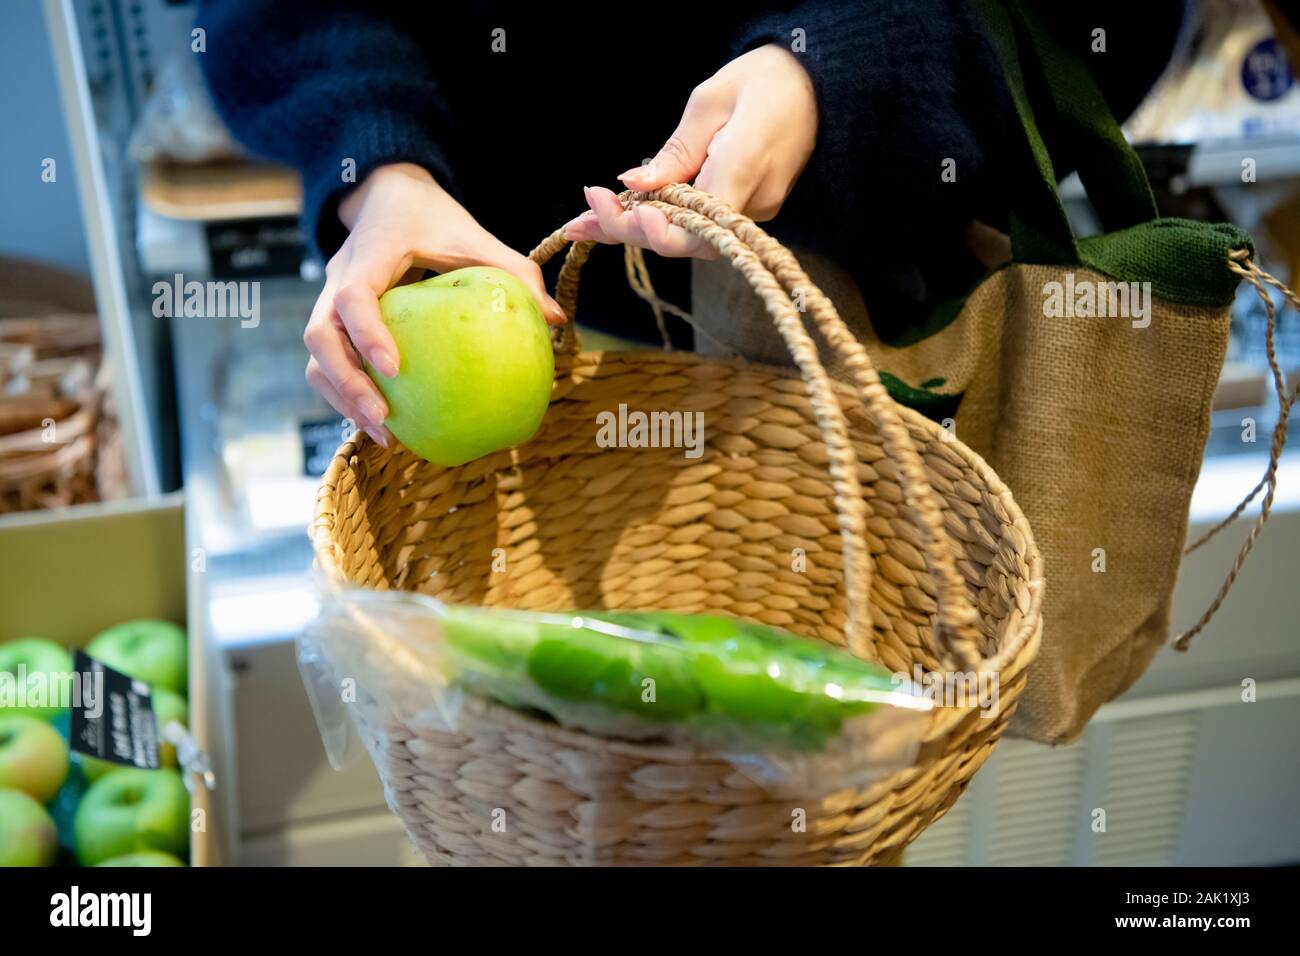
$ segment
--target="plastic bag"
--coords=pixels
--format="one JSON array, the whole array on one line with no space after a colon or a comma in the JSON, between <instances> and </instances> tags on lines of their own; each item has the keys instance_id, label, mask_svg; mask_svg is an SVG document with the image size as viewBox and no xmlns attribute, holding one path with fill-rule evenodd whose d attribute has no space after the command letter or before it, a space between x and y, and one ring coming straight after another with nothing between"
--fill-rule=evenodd
<instances>
[{"instance_id":1,"label":"plastic bag","mask_svg":"<svg viewBox=\"0 0 1300 956\"><path fill-rule=\"evenodd\" d=\"M201 163L240 157L244 154L218 115L203 80L194 55L180 54L166 60L156 78L128 143L128 154L138 162L161 160L183 163Z\"/></svg>"},{"instance_id":2,"label":"plastic bag","mask_svg":"<svg viewBox=\"0 0 1300 956\"><path fill-rule=\"evenodd\" d=\"M378 765L388 727L456 732L466 699L482 698L590 734L632 741L674 743L714 753L771 791L816 794L863 785L913 763L931 701L909 681L825 644L733 618L648 612L546 613L450 606L417 593L360 589L329 592L322 599L320 614L299 640L300 665L331 762L338 768L353 759L360 738Z\"/></svg>"}]
</instances>

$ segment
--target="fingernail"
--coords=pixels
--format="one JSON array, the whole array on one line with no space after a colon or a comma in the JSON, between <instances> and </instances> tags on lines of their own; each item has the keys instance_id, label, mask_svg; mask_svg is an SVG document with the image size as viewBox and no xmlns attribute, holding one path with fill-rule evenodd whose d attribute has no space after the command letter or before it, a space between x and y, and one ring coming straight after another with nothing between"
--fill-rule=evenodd
<instances>
[{"instance_id":1,"label":"fingernail","mask_svg":"<svg viewBox=\"0 0 1300 956\"><path fill-rule=\"evenodd\" d=\"M617 177L621 182L632 176L638 176L642 175L644 171L644 167L637 166L629 169L618 175Z\"/></svg>"},{"instance_id":2,"label":"fingernail","mask_svg":"<svg viewBox=\"0 0 1300 956\"><path fill-rule=\"evenodd\" d=\"M553 301L550 304L549 308L553 316L561 323L566 322L567 321L567 317L562 308L558 304Z\"/></svg>"},{"instance_id":3,"label":"fingernail","mask_svg":"<svg viewBox=\"0 0 1300 956\"><path fill-rule=\"evenodd\" d=\"M381 407L374 399L366 398L360 402L360 410L364 419L371 425L382 425L386 416Z\"/></svg>"},{"instance_id":4,"label":"fingernail","mask_svg":"<svg viewBox=\"0 0 1300 956\"><path fill-rule=\"evenodd\" d=\"M591 210L576 217L563 227L564 238L571 240L587 239L587 228L598 221L596 214Z\"/></svg>"},{"instance_id":5,"label":"fingernail","mask_svg":"<svg viewBox=\"0 0 1300 956\"><path fill-rule=\"evenodd\" d=\"M398 363L389 353L380 351L371 355L370 360L372 365L382 374L386 377L392 378L396 376L399 370Z\"/></svg>"},{"instance_id":6,"label":"fingernail","mask_svg":"<svg viewBox=\"0 0 1300 956\"><path fill-rule=\"evenodd\" d=\"M368 436L383 448L388 448L388 442L386 437L382 430L369 426L367 426L364 430Z\"/></svg>"},{"instance_id":7,"label":"fingernail","mask_svg":"<svg viewBox=\"0 0 1300 956\"><path fill-rule=\"evenodd\" d=\"M585 185L583 188L584 199L585 198L589 205L592 203L592 198L591 187Z\"/></svg>"}]
</instances>

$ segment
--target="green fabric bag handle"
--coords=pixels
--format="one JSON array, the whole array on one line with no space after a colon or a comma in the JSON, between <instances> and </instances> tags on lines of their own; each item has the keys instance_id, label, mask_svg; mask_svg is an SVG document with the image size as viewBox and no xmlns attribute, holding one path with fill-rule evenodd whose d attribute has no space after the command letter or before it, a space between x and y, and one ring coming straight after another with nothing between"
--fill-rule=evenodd
<instances>
[{"instance_id":1,"label":"green fabric bag handle","mask_svg":"<svg viewBox=\"0 0 1300 956\"><path fill-rule=\"evenodd\" d=\"M1037 172L1035 179L1020 195L1020 201L1008 213L1014 260L1022 262L1056 264L1078 264L1079 256L1067 215L1056 184L1057 179L1051 157L1036 123L1021 68L1017 37L1011 13L1001 0L974 0L974 5L985 25L987 37L1002 67L1009 91Z\"/></svg>"},{"instance_id":2,"label":"green fabric bag handle","mask_svg":"<svg viewBox=\"0 0 1300 956\"><path fill-rule=\"evenodd\" d=\"M1160 217L1140 158L1125 138L1084 61L1054 42L1024 0L972 0L1003 71L1031 158L1033 175L1009 212L1013 259L1021 263L1083 266L1122 281L1150 281L1155 292L1169 301L1201 306L1223 306L1233 301L1239 278L1226 267L1228 253L1239 248L1254 251L1252 237L1238 226ZM1055 168L1036 120L1037 116L1052 116L1078 165L1081 179L1107 233L1076 240L1058 190ZM1030 79L1040 93L1035 101L1028 92Z\"/></svg>"},{"instance_id":3,"label":"green fabric bag handle","mask_svg":"<svg viewBox=\"0 0 1300 956\"><path fill-rule=\"evenodd\" d=\"M1038 116L1051 115L1060 126L1064 142L1078 162L1080 178L1106 230L1116 231L1156 220L1159 213L1140 159L1124 136L1088 67L1076 56L1053 41L1031 9L1021 0L974 0L1003 71L1038 174L1027 186L1011 216L1013 248L1017 261L1058 264L1079 264L1081 260L1059 192L1055 168L1040 131L1030 84L1042 91L1036 103Z\"/></svg>"},{"instance_id":4,"label":"green fabric bag handle","mask_svg":"<svg viewBox=\"0 0 1300 956\"><path fill-rule=\"evenodd\" d=\"M1034 52L1068 147L1077 160L1078 172L1093 205L1107 231L1115 231L1155 220L1160 216L1143 164L1123 133L1088 66L1076 55L1053 41L1035 14L1023 0L1009 0L1015 15L1022 50L1028 47Z\"/></svg>"}]
</instances>

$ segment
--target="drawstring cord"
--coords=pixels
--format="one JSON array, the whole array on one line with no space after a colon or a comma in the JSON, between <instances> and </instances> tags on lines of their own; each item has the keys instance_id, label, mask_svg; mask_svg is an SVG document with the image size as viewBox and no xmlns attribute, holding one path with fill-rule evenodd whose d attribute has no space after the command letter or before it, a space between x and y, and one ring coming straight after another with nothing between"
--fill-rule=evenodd
<instances>
[{"instance_id":1,"label":"drawstring cord","mask_svg":"<svg viewBox=\"0 0 1300 956\"><path fill-rule=\"evenodd\" d=\"M1180 651L1187 651L1191 641L1211 620L1232 588L1243 564L1270 515L1277 485L1277 473L1286 440L1290 412L1300 393L1300 381L1287 393L1286 382L1276 356L1276 308L1265 285L1271 285L1300 310L1300 298L1284 284L1259 268L1250 258L1249 250L1239 249L1229 253L1228 267L1254 287L1266 313L1266 352L1279 405L1278 417L1273 431L1268 464L1262 478L1229 515L1185 549L1184 554L1192 553L1214 537L1238 518L1260 491L1267 488L1259 513L1231 568L1213 601L1194 626L1177 637L1173 646Z\"/></svg>"}]
</instances>

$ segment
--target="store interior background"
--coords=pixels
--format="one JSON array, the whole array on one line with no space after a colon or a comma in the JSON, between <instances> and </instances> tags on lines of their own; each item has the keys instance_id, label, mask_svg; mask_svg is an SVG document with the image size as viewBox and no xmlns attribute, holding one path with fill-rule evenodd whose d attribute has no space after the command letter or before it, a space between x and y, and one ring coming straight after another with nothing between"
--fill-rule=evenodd
<instances>
[{"instance_id":1,"label":"store interior background","mask_svg":"<svg viewBox=\"0 0 1300 956\"><path fill-rule=\"evenodd\" d=\"M0 231L0 254L51 262L89 276L90 267L76 189L39 190L32 188L30 170L46 156L70 156L70 148L51 48L46 36L45 17L40 3L19 3L0 4L0 85L14 95L5 96L0 108L6 134L4 150L0 150L0 205L12 225Z\"/></svg>"},{"instance_id":2,"label":"store interior background","mask_svg":"<svg viewBox=\"0 0 1300 956\"><path fill-rule=\"evenodd\" d=\"M52 263L93 280L107 341L130 339L132 350L109 361L125 424L136 430L132 484L127 499L83 507L89 519L50 515L0 516L0 551L11 528L53 548L83 547L94 521L146 522L151 509L184 510L177 555L192 567L181 576L189 627L203 642L206 738L216 782L216 859L247 864L417 864L365 760L339 772L329 767L297 670L292 640L315 609L307 537L321 444L315 433L333 434L334 415L303 383L301 330L321 277L293 242L293 191L251 202L236 190L227 210L208 193L202 215L164 215L151 206L125 143L166 57L187 49L194 5L153 0L18 0L0 7L0 126L7 131L0 155L0 256ZM1105 709L1075 745L1054 749L1014 740L1004 742L955 809L908 850L909 864L1243 864L1300 862L1300 768L1293 730L1300 722L1300 617L1294 578L1300 534L1299 448L1286 454L1274 515L1230 600L1189 655L1166 649L1135 688ZM1300 258L1300 127L1254 138L1204 142L1187 154L1148 154L1155 178L1185 202L1202 192L1228 216L1252 231L1287 203L1297 218L1289 245L1274 244L1262 266L1296 285ZM1193 509L1194 533L1224 516L1261 475L1276 406L1262 386L1262 318L1243 317ZM242 329L238 320L155 319L148 308L154 279L238 276L241 260L262 283L260 326ZM1191 624L1219 584L1249 524L1243 521L1185 563L1176 597L1174 628ZM1300 318L1292 311L1281 319L1282 360L1290 373L1300 369ZM140 577L130 568L93 560L107 589L130 590ZM77 109L97 128L99 146L78 160ZM80 47L80 70L59 58L72 47L57 31L71 23ZM1241 185L1238 173L1244 155L1258 157L1259 183ZM1259 444L1242 445L1241 419L1258 416ZM38 173L46 156L58 162L57 182L41 183ZM1091 827L1093 808L1105 807L1112 825L1100 835ZM1240 705L1244 679L1256 681L1258 702ZM86 159L98 165L101 189L87 185ZM1087 202L1077 197L1070 212L1086 223ZM75 101L78 71L90 98Z\"/></svg>"}]
</instances>

